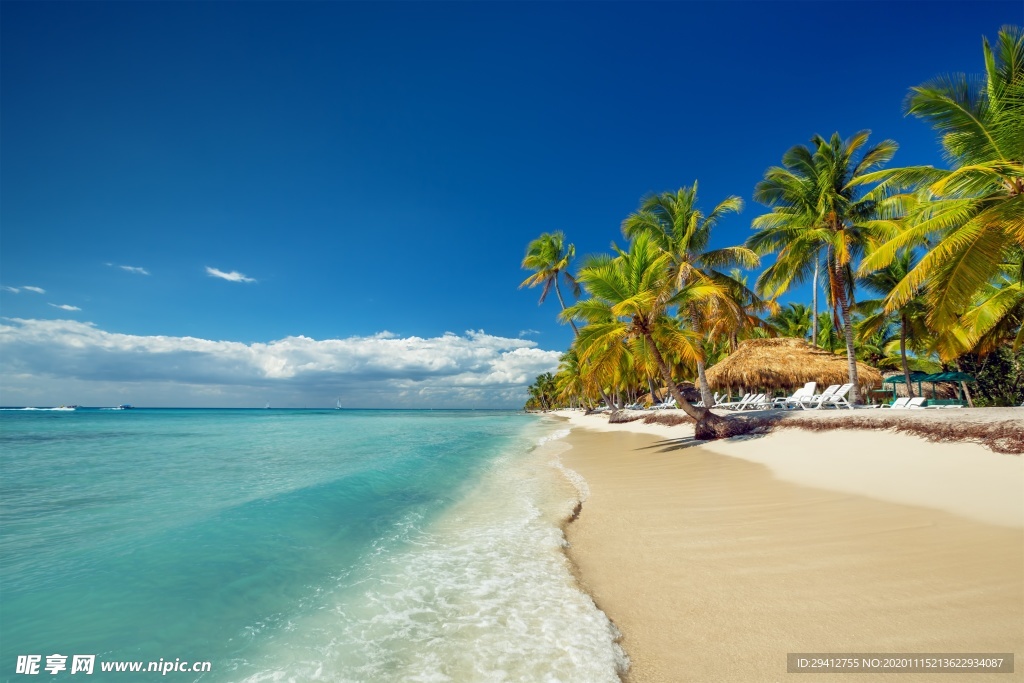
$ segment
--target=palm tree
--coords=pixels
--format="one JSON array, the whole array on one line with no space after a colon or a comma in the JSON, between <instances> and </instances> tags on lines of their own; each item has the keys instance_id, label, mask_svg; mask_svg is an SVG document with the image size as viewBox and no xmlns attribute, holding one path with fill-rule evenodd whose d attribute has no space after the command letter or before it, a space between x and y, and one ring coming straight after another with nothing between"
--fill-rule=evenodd
<instances>
[{"instance_id":1,"label":"palm tree","mask_svg":"<svg viewBox=\"0 0 1024 683\"><path fill-rule=\"evenodd\" d=\"M735 318L741 318L741 304L731 296L736 289L744 289L731 277L720 270L735 265L752 268L760 264L757 256L746 247L709 248L712 230L725 214L741 212L742 200L736 196L731 196L722 201L707 215L697 207L697 181L692 186L644 198L638 211L626 218L622 224L623 235L631 239L641 234L649 235L653 243L669 256L668 276L676 290L682 290L689 284L702 284L703 296L684 303L680 310L695 331L708 333L708 318L718 318L723 309L730 311ZM696 366L701 394L706 406L712 404L712 395L707 382L705 356L703 352L696 357Z\"/></svg>"},{"instance_id":2,"label":"palm tree","mask_svg":"<svg viewBox=\"0 0 1024 683\"><path fill-rule=\"evenodd\" d=\"M887 163L898 148L895 142L887 140L867 148L855 159L867 142L870 132L862 131L845 141L836 133L828 140L816 135L812 140L813 149L802 145L791 148L783 157L783 166L770 168L755 189L755 200L772 207L772 212L758 217L752 222L756 232L746 243L756 254L778 253L775 263L763 272L757 282L758 290L774 298L811 276L823 251L829 288L829 296L845 336L852 401L858 401L858 383L851 310L854 303L853 263L869 243L891 236L897 229L896 221L884 220L883 203L871 196L858 196L856 182L861 176Z\"/></svg>"},{"instance_id":3,"label":"palm tree","mask_svg":"<svg viewBox=\"0 0 1024 683\"><path fill-rule=\"evenodd\" d=\"M910 365L907 356L908 339L913 346L920 348L922 342L931 336L926 324L927 308L922 298L919 296L906 302L897 312L887 312L884 307L884 299L880 299L861 302L860 306L863 311L874 311L865 317L860 326L862 337L866 337L876 333L895 318L899 331L899 346L901 366L909 396L913 397L910 379ZM886 267L861 277L858 281L865 288L883 298L893 291L898 284L915 265L915 256L913 251L908 249L898 254L896 259Z\"/></svg>"},{"instance_id":4,"label":"palm tree","mask_svg":"<svg viewBox=\"0 0 1024 683\"><path fill-rule=\"evenodd\" d=\"M592 257L579 272L579 279L591 297L579 301L561 314L565 318L574 317L589 322L581 330L576 345L581 361L593 360L596 367L619 366L622 355L629 353L640 357L649 354L678 405L696 421L695 438L712 439L728 435L727 420L687 402L674 382L665 354L669 353L694 363L702 354L700 338L694 333L680 329L670 312L674 291L670 275L672 256L661 250L648 233L639 233L633 241L628 252L618 249L615 257L604 255ZM686 288L694 290L707 285L691 284Z\"/></svg>"},{"instance_id":5,"label":"palm tree","mask_svg":"<svg viewBox=\"0 0 1024 683\"><path fill-rule=\"evenodd\" d=\"M967 348L975 350L981 354L991 353L1001 346L1010 344L1015 352L1024 344L1024 249L1012 248L1008 250L1006 262L1002 263L998 275L979 292L968 312L961 317L960 323L963 328Z\"/></svg>"},{"instance_id":6,"label":"palm tree","mask_svg":"<svg viewBox=\"0 0 1024 683\"><path fill-rule=\"evenodd\" d=\"M558 283L560 273L576 298L580 296L580 287L568 269L569 265L575 254L574 244L565 245L565 235L560 230L552 233L544 233L529 243L521 267L530 270L534 270L534 274L524 280L519 287L534 287L541 284L544 286L538 303L542 305L553 286L563 312L567 308ZM579 332L571 317L568 321L577 336Z\"/></svg>"},{"instance_id":7,"label":"palm tree","mask_svg":"<svg viewBox=\"0 0 1024 683\"><path fill-rule=\"evenodd\" d=\"M812 325L812 310L805 305L791 302L788 306L769 318L768 322L773 326L780 336L806 339L816 325Z\"/></svg>"},{"instance_id":8,"label":"palm tree","mask_svg":"<svg viewBox=\"0 0 1024 683\"><path fill-rule=\"evenodd\" d=\"M835 353L840 349L845 347L845 340L838 330L835 321L835 316L828 312L823 312L818 314L817 319L817 328L818 332L815 346L823 349L831 353Z\"/></svg>"},{"instance_id":9,"label":"palm tree","mask_svg":"<svg viewBox=\"0 0 1024 683\"><path fill-rule=\"evenodd\" d=\"M940 136L943 152L953 167L949 170L918 166L881 171L860 177L859 182L881 182L874 192L879 195L909 188L926 188L931 197L910 215L910 227L871 254L861 265L864 271L885 267L895 259L900 250L919 243L928 236L937 238L932 247L895 287L886 300L886 311L896 311L924 288L931 309L929 321L936 330L951 326L969 309L975 296L998 276L1008 248L1024 246L1024 50L1024 30L1018 27L1003 27L994 48L982 40L986 73L982 79L960 74L943 76L910 90L906 111L931 123Z\"/></svg>"}]
</instances>

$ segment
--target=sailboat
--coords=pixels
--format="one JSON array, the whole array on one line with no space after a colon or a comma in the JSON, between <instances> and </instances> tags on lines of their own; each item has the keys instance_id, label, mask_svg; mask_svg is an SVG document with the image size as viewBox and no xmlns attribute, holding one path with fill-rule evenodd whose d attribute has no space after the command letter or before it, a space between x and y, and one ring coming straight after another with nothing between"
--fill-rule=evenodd
<instances>
[{"instance_id":1,"label":"sailboat","mask_svg":"<svg viewBox=\"0 0 1024 683\"><path fill-rule=\"evenodd\" d=\"M339 410L343 409L341 404L340 397L337 400L336 405L336 409Z\"/></svg>"},{"instance_id":2,"label":"sailboat","mask_svg":"<svg viewBox=\"0 0 1024 683\"><path fill-rule=\"evenodd\" d=\"M265 409L270 409L271 407L269 402L267 402L265 406Z\"/></svg>"}]
</instances>

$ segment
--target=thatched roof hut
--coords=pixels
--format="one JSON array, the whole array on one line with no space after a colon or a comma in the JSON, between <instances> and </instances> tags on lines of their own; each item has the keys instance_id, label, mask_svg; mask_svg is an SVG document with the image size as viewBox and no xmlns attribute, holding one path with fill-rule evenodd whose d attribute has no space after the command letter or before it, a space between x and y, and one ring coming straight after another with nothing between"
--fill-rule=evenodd
<instances>
[{"instance_id":1,"label":"thatched roof hut","mask_svg":"<svg viewBox=\"0 0 1024 683\"><path fill-rule=\"evenodd\" d=\"M845 384L848 380L848 364L845 355L836 355L822 349L816 349L804 340L792 338L777 338L773 339L751 339L740 342L738 349L728 357L707 370L707 378L711 387L717 389L776 389L792 390L814 380L820 389L832 384ZM858 377L861 388L866 389L881 386L882 377L878 370L858 361Z\"/></svg>"}]
</instances>

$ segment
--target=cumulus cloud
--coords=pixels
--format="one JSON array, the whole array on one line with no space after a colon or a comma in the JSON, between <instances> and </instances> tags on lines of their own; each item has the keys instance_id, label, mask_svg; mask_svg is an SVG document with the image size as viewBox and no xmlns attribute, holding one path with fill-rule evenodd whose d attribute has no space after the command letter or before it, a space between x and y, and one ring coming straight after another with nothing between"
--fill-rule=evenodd
<instances>
[{"instance_id":1,"label":"cumulus cloud","mask_svg":"<svg viewBox=\"0 0 1024 683\"><path fill-rule=\"evenodd\" d=\"M59 304L50 303L49 305L62 310L67 311L81 311L81 308L66 304Z\"/></svg>"},{"instance_id":2,"label":"cumulus cloud","mask_svg":"<svg viewBox=\"0 0 1024 683\"><path fill-rule=\"evenodd\" d=\"M256 279L247 276L237 271L225 272L218 269L206 266L206 273L211 276L233 282L254 283Z\"/></svg>"},{"instance_id":3,"label":"cumulus cloud","mask_svg":"<svg viewBox=\"0 0 1024 683\"><path fill-rule=\"evenodd\" d=\"M352 407L520 407L525 399L525 387L540 373L556 370L560 352L539 349L535 342L494 336L479 330L428 338L381 333L370 336L319 340L300 335L262 343L207 340L193 337L141 336L104 331L89 323L67 320L9 319L0 324L0 366L6 378L28 378L23 382L7 382L5 394L25 388L72 381L97 390L109 386L132 387L134 403L154 405L249 405L272 399L273 405L332 405L336 396ZM120 395L112 395L105 401L95 399L97 404L124 402ZM87 398L56 396L50 400L84 402ZM9 396L4 402L32 403Z\"/></svg>"}]
</instances>

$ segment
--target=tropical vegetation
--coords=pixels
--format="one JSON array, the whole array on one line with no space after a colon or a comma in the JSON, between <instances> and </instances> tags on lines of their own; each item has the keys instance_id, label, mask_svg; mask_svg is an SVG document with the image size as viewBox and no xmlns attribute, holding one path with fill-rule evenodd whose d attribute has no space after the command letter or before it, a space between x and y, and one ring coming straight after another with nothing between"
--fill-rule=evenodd
<instances>
[{"instance_id":1,"label":"tropical vegetation","mask_svg":"<svg viewBox=\"0 0 1024 683\"><path fill-rule=\"evenodd\" d=\"M753 189L753 198L767 209L752 220L753 233L744 245L716 246L712 229L744 206L739 196L730 196L705 213L698 206L696 184L649 196L620 225L628 244L585 259L575 277L568 272L575 250L562 233L545 233L529 244L522 266L534 272L521 286L544 286L541 302L553 287L561 303L560 320L572 326L575 338L555 374L541 376L531 388L529 407L544 409L569 406L620 408L645 393L650 401L662 386L696 423L699 439L730 434L729 423L706 408L711 398L705 371L737 348L742 339L770 336L797 337L847 358L852 400L859 400L856 360L900 374L911 392L911 371L960 371L975 374L978 405L1019 405L1024 397L1024 30L1004 26L993 45L983 39L984 76L948 75L910 89L905 111L934 127L949 168L889 167L899 146L892 139L869 144L870 132L812 137L810 143L792 146ZM811 304L778 301L804 282L811 284ZM688 402L679 383L694 381L703 400ZM576 301L567 304L559 288L560 277ZM759 257L772 257L771 264L758 274ZM819 311L817 296L822 288L828 311ZM748 272L756 284L747 287Z\"/></svg>"}]
</instances>

